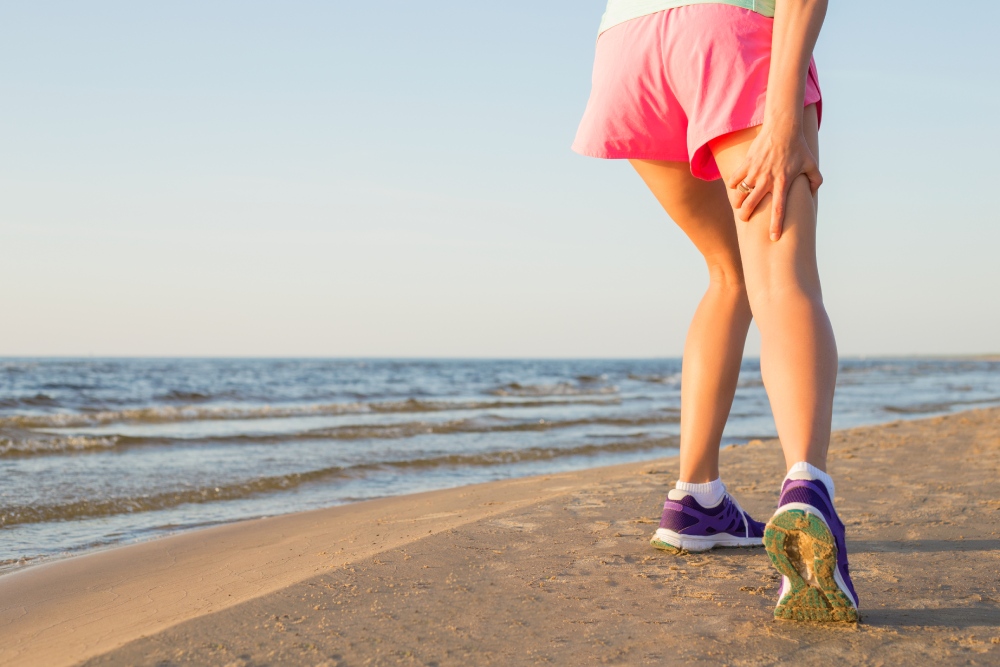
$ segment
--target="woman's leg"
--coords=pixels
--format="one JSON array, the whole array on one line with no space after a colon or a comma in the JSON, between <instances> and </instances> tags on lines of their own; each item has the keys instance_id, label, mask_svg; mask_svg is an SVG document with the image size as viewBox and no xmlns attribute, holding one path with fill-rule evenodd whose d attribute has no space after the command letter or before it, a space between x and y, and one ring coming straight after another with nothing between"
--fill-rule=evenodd
<instances>
[{"instance_id":1,"label":"woman's leg","mask_svg":"<svg viewBox=\"0 0 1000 667\"><path fill-rule=\"evenodd\" d=\"M783 234L778 242L769 240L770 194L764 198L748 222L735 220L750 306L761 333L761 371L788 467L803 460L824 471L831 427L832 408L838 361L835 339L823 302L816 258L816 201L803 174L792 183L788 196ZM712 142L711 147L723 177L727 177L740 165L759 129L755 127L727 135ZM807 142L818 160L818 126L815 105L805 109L803 124Z\"/></svg>"},{"instance_id":2,"label":"woman's leg","mask_svg":"<svg viewBox=\"0 0 1000 667\"><path fill-rule=\"evenodd\" d=\"M747 333L751 318L732 210L722 181L707 182L693 177L686 162L631 160L632 164L667 213L692 241L705 258L709 274L709 286L696 311L688 332L683 358L681 400L680 482L703 483L719 479L718 461L720 441L733 401Z\"/></svg>"}]
</instances>

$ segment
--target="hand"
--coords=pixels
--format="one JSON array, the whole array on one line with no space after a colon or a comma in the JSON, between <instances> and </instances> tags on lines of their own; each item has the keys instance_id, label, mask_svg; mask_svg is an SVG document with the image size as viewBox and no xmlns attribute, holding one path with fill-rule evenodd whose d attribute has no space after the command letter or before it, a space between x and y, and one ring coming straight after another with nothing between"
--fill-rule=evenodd
<instances>
[{"instance_id":1,"label":"hand","mask_svg":"<svg viewBox=\"0 0 1000 667\"><path fill-rule=\"evenodd\" d=\"M788 190L796 177L804 173L809 181L811 190L814 194L823 182L817 163L800 130L784 122L777 130L765 123L749 148L743 162L727 181L727 186L734 191L731 202L739 218L745 222L749 220L754 211L766 194L772 193L772 209L769 236L772 241L777 241L781 236ZM742 181L751 191L747 194L737 187Z\"/></svg>"}]
</instances>

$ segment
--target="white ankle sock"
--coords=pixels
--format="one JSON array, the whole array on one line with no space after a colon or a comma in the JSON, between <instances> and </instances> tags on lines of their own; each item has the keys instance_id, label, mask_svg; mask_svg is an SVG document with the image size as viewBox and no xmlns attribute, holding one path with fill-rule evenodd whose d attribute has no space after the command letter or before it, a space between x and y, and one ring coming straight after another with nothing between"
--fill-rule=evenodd
<instances>
[{"instance_id":1,"label":"white ankle sock","mask_svg":"<svg viewBox=\"0 0 1000 667\"><path fill-rule=\"evenodd\" d=\"M835 493L835 487L831 475L808 463L803 461L793 464L789 469L785 479L808 479L820 481L824 484L829 494L831 500L833 500Z\"/></svg>"},{"instance_id":2,"label":"white ankle sock","mask_svg":"<svg viewBox=\"0 0 1000 667\"><path fill-rule=\"evenodd\" d=\"M668 497L677 500L685 494L693 496L698 503L703 507L708 508L716 506L721 502L725 495L726 491L725 485L721 481L721 477L715 480L707 483L691 483L679 481L676 484L675 489L668 493ZM682 492L681 494L674 494L674 490ZM675 499L671 494L678 496Z\"/></svg>"}]
</instances>

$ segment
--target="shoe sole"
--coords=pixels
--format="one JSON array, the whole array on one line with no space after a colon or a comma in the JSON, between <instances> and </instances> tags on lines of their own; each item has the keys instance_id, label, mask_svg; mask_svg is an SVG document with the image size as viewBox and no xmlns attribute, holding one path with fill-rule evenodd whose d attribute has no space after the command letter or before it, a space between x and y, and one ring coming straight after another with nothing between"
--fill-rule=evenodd
<instances>
[{"instance_id":1,"label":"shoe sole","mask_svg":"<svg viewBox=\"0 0 1000 667\"><path fill-rule=\"evenodd\" d=\"M684 535L668 529L660 528L656 532L650 542L651 546L663 550L678 553L682 551L693 552L701 552L720 547L750 548L763 546L762 538L742 538L724 534L713 536L694 536Z\"/></svg>"},{"instance_id":2,"label":"shoe sole","mask_svg":"<svg viewBox=\"0 0 1000 667\"><path fill-rule=\"evenodd\" d=\"M858 612L852 601L843 591L837 581L837 562L838 552L835 539L822 517L800 509L779 511L766 525L763 542L769 556L776 569L789 580L789 589L780 599L774 611L774 618L800 621L843 622L858 622Z\"/></svg>"}]
</instances>

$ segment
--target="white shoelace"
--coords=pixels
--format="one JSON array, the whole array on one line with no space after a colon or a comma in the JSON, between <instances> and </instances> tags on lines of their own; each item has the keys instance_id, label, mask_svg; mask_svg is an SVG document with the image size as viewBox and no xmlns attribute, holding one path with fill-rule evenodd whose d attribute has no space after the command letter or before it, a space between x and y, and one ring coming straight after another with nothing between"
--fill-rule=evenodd
<instances>
[{"instance_id":1,"label":"white shoelace","mask_svg":"<svg viewBox=\"0 0 1000 667\"><path fill-rule=\"evenodd\" d=\"M737 500L726 491L726 495L740 513L744 523L745 533L745 537L749 539L749 524L748 515L743 509Z\"/></svg>"}]
</instances>

